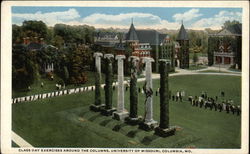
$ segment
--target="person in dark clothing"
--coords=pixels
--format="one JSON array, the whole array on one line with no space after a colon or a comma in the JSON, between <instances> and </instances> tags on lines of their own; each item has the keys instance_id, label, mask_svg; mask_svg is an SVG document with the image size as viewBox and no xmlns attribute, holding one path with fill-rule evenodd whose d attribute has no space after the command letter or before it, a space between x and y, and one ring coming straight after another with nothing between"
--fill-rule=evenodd
<instances>
[{"instance_id":1,"label":"person in dark clothing","mask_svg":"<svg viewBox=\"0 0 250 154\"><path fill-rule=\"evenodd\" d=\"M158 91L156 89L155 95L157 96L158 95Z\"/></svg>"},{"instance_id":2,"label":"person in dark clothing","mask_svg":"<svg viewBox=\"0 0 250 154\"><path fill-rule=\"evenodd\" d=\"M216 112L217 110L217 103L214 103L214 106Z\"/></svg>"},{"instance_id":3,"label":"person in dark clothing","mask_svg":"<svg viewBox=\"0 0 250 154\"><path fill-rule=\"evenodd\" d=\"M215 96L215 100L217 101L218 100L218 96Z\"/></svg>"},{"instance_id":4,"label":"person in dark clothing","mask_svg":"<svg viewBox=\"0 0 250 154\"><path fill-rule=\"evenodd\" d=\"M139 94L141 92L141 88L139 86L138 90Z\"/></svg>"},{"instance_id":5,"label":"person in dark clothing","mask_svg":"<svg viewBox=\"0 0 250 154\"><path fill-rule=\"evenodd\" d=\"M202 108L204 103L204 102L203 98L200 102L200 108Z\"/></svg>"},{"instance_id":6,"label":"person in dark clothing","mask_svg":"<svg viewBox=\"0 0 250 154\"><path fill-rule=\"evenodd\" d=\"M225 92L223 91L221 91L221 96L224 97L225 96Z\"/></svg>"},{"instance_id":7,"label":"person in dark clothing","mask_svg":"<svg viewBox=\"0 0 250 154\"><path fill-rule=\"evenodd\" d=\"M218 107L220 113L222 110L222 106L219 102Z\"/></svg>"},{"instance_id":8,"label":"person in dark clothing","mask_svg":"<svg viewBox=\"0 0 250 154\"><path fill-rule=\"evenodd\" d=\"M226 103L226 112L229 113L229 105L230 104Z\"/></svg>"},{"instance_id":9,"label":"person in dark clothing","mask_svg":"<svg viewBox=\"0 0 250 154\"><path fill-rule=\"evenodd\" d=\"M173 102L175 100L175 96L173 94L172 99Z\"/></svg>"},{"instance_id":10,"label":"person in dark clothing","mask_svg":"<svg viewBox=\"0 0 250 154\"><path fill-rule=\"evenodd\" d=\"M126 92L128 90L128 86L126 86Z\"/></svg>"},{"instance_id":11,"label":"person in dark clothing","mask_svg":"<svg viewBox=\"0 0 250 154\"><path fill-rule=\"evenodd\" d=\"M237 106L236 109L237 115L239 116L241 111L240 106Z\"/></svg>"},{"instance_id":12,"label":"person in dark clothing","mask_svg":"<svg viewBox=\"0 0 250 154\"><path fill-rule=\"evenodd\" d=\"M204 95L204 98L207 99L207 93L205 91Z\"/></svg>"}]
</instances>

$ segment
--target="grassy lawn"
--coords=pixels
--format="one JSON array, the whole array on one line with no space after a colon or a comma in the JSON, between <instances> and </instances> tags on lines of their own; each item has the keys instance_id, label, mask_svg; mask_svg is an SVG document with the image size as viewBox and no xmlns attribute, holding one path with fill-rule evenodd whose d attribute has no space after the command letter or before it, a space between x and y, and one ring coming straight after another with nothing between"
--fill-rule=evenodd
<instances>
[{"instance_id":1,"label":"grassy lawn","mask_svg":"<svg viewBox=\"0 0 250 154\"><path fill-rule=\"evenodd\" d=\"M31 87L31 90L29 91L26 89L21 89L13 91L12 96L13 98L18 97L26 96L31 95L44 93L56 91L56 85L58 82L60 78L58 76L54 75L54 80L52 81L45 77L41 77L36 80L30 87ZM76 85L70 84L71 85L66 85L65 89L69 89L78 87L94 85L95 81L95 79L94 72L87 72L87 76L88 80L85 84ZM41 81L42 82L44 83L44 87L42 89L41 85ZM103 82L105 78L104 74L102 74L103 80Z\"/></svg>"},{"instance_id":2,"label":"grassy lawn","mask_svg":"<svg viewBox=\"0 0 250 154\"><path fill-rule=\"evenodd\" d=\"M26 102L12 105L12 129L19 135L32 145L36 147L128 147L150 147L167 148L167 147L176 148L240 148L241 140L241 117L223 112L206 110L203 108L192 107L187 101L181 102L174 102L170 101L170 124L181 128L177 130L176 135L166 138L162 138L153 134L153 132L148 132L138 129L138 126L131 126L115 120L110 117L106 117L94 112L89 111L88 106L94 102L94 92L90 91L88 92L68 95L30 102ZM209 96L219 95L221 90L225 91L225 98L234 100L235 104L240 104L241 88L241 78L236 76L222 76L200 75L189 75L185 76L180 76L170 77L170 90L175 93L178 90L185 90L187 95L200 95L201 91L206 91ZM154 119L159 121L159 95L153 97L154 101ZM138 111L139 115L144 115L144 105L145 95L140 93L139 96L139 104ZM125 94L125 103L126 109L129 109L129 90ZM115 89L113 97L113 104L116 106L117 91ZM159 80L154 80L154 89L159 88ZM121 129L114 131L112 129L118 127ZM139 83L139 86L142 87L143 83ZM104 101L104 91L102 95Z\"/></svg>"},{"instance_id":3,"label":"grassy lawn","mask_svg":"<svg viewBox=\"0 0 250 154\"><path fill-rule=\"evenodd\" d=\"M230 73L228 72L216 70L203 70L198 72L209 73Z\"/></svg>"},{"instance_id":4,"label":"grassy lawn","mask_svg":"<svg viewBox=\"0 0 250 154\"><path fill-rule=\"evenodd\" d=\"M22 89L14 90L12 93L12 98L27 96L37 94L52 92L57 90L56 87L56 85L60 79L58 76L54 75L54 79L53 81L45 77L41 77L36 80L30 87L31 87L31 90L29 91L26 89ZM95 77L94 72L87 72L88 81L84 84L76 85L72 84L66 85L65 89L68 89L80 87L94 85L95 83ZM105 81L105 76L106 75L102 74L102 83L106 82ZM127 80L131 78L127 76L126 76L125 75L124 80ZM117 75L114 75L114 81L117 81ZM41 82L45 83L44 84L44 87L41 87ZM141 76L137 78L140 78L144 76Z\"/></svg>"},{"instance_id":5,"label":"grassy lawn","mask_svg":"<svg viewBox=\"0 0 250 154\"><path fill-rule=\"evenodd\" d=\"M190 65L188 69L189 70L198 70L202 69L207 68L207 66L199 65Z\"/></svg>"}]
</instances>

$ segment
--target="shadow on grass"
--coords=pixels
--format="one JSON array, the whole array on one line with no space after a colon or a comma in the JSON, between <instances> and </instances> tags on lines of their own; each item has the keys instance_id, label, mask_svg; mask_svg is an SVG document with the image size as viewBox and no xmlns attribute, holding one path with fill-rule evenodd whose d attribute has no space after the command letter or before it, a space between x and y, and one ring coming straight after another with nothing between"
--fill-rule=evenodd
<instances>
[{"instance_id":1,"label":"shadow on grass","mask_svg":"<svg viewBox=\"0 0 250 154\"><path fill-rule=\"evenodd\" d=\"M85 114L89 112L90 111L83 111L85 112L81 112L78 116L80 117L84 117Z\"/></svg>"},{"instance_id":2,"label":"shadow on grass","mask_svg":"<svg viewBox=\"0 0 250 154\"><path fill-rule=\"evenodd\" d=\"M141 143L145 145L148 145L153 141L159 138L160 138L160 137L154 134L154 135L149 136L145 136L142 140Z\"/></svg>"},{"instance_id":3,"label":"shadow on grass","mask_svg":"<svg viewBox=\"0 0 250 154\"><path fill-rule=\"evenodd\" d=\"M136 130L132 130L127 133L126 136L131 137L129 138L134 138L135 137L137 133L141 132L143 130L137 129Z\"/></svg>"},{"instance_id":4,"label":"shadow on grass","mask_svg":"<svg viewBox=\"0 0 250 154\"><path fill-rule=\"evenodd\" d=\"M111 123L112 119L107 119L109 120L105 120L99 123L101 126L106 126L110 121Z\"/></svg>"},{"instance_id":5,"label":"shadow on grass","mask_svg":"<svg viewBox=\"0 0 250 154\"><path fill-rule=\"evenodd\" d=\"M104 117L100 114L98 114L89 118L87 119L92 122L98 118L100 117Z\"/></svg>"},{"instance_id":6,"label":"shadow on grass","mask_svg":"<svg viewBox=\"0 0 250 154\"><path fill-rule=\"evenodd\" d=\"M112 130L114 131L118 131L117 132L123 127L127 126L127 124L123 123L122 124L118 124L114 126Z\"/></svg>"}]
</instances>

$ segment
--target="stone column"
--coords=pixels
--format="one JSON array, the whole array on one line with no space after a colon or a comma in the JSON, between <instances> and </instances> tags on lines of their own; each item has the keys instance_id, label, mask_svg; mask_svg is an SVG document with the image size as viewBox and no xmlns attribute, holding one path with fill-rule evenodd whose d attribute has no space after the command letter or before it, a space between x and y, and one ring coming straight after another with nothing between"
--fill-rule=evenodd
<instances>
[{"instance_id":1,"label":"stone column","mask_svg":"<svg viewBox=\"0 0 250 154\"><path fill-rule=\"evenodd\" d=\"M230 64L233 65L234 63L234 57L231 57L230 60Z\"/></svg>"},{"instance_id":2,"label":"stone column","mask_svg":"<svg viewBox=\"0 0 250 154\"><path fill-rule=\"evenodd\" d=\"M95 100L94 105L93 103L90 107L91 110L96 111L100 111L101 107L105 106L102 104L101 103L101 86L100 88L101 82L101 57L103 57L103 54L99 52L95 52L94 54L95 62Z\"/></svg>"},{"instance_id":3,"label":"stone column","mask_svg":"<svg viewBox=\"0 0 250 154\"><path fill-rule=\"evenodd\" d=\"M124 65L123 61L126 57L123 55L117 55L116 58L117 61L118 59L118 82L117 99L117 111L113 113L113 118L119 120L123 120L128 116L128 112L124 109L124 68L123 63Z\"/></svg>"},{"instance_id":4,"label":"stone column","mask_svg":"<svg viewBox=\"0 0 250 154\"><path fill-rule=\"evenodd\" d=\"M175 128L173 127L170 128L169 125L169 92L168 75L170 67L170 61L168 61L164 59L160 59L159 61L160 65L159 67L160 73L160 126L155 129L155 133L158 135L165 137L172 135L174 135L175 132Z\"/></svg>"},{"instance_id":5,"label":"stone column","mask_svg":"<svg viewBox=\"0 0 250 154\"><path fill-rule=\"evenodd\" d=\"M153 95L152 91L153 87L152 80L152 67L151 63L155 60L149 57L144 57L142 62L146 64L146 80L144 90L146 96L145 107L145 112L144 121L141 126L141 128L146 130L150 130L154 129L154 128L157 124L158 123L154 120L153 119Z\"/></svg>"},{"instance_id":6,"label":"stone column","mask_svg":"<svg viewBox=\"0 0 250 154\"><path fill-rule=\"evenodd\" d=\"M107 116L112 115L112 114L115 110L115 108L112 108L112 100L113 92L112 88L113 78L113 73L112 62L112 58L114 58L115 57L111 54L106 54L104 55L106 68L105 75L106 73L105 82L105 108L101 109L101 112L102 114Z\"/></svg>"},{"instance_id":7,"label":"stone column","mask_svg":"<svg viewBox=\"0 0 250 154\"><path fill-rule=\"evenodd\" d=\"M222 57L222 64L224 64L224 58L226 57Z\"/></svg>"},{"instance_id":8,"label":"stone column","mask_svg":"<svg viewBox=\"0 0 250 154\"><path fill-rule=\"evenodd\" d=\"M129 117L126 119L125 120L130 124L135 125L139 123L139 120L141 120L141 118L138 118L138 112L137 114L138 106L138 98L137 81L137 75L138 71L137 66L139 61L139 57L135 56L130 56L129 59L131 68L130 85L130 110Z\"/></svg>"}]
</instances>

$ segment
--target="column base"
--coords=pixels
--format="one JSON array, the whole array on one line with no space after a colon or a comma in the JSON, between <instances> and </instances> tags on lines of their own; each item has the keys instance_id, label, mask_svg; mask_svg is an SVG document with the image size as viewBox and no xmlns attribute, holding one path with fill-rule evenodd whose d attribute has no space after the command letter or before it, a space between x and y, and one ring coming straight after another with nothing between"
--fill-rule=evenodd
<instances>
[{"instance_id":1,"label":"column base","mask_svg":"<svg viewBox=\"0 0 250 154\"><path fill-rule=\"evenodd\" d=\"M130 125L136 125L142 123L142 117L140 116L136 117L138 118L133 118L129 117L125 118L125 122Z\"/></svg>"},{"instance_id":2,"label":"column base","mask_svg":"<svg viewBox=\"0 0 250 154\"><path fill-rule=\"evenodd\" d=\"M91 111L97 112L101 111L101 107L102 108L106 105L104 104L99 105L91 104L93 105L89 105L91 106L89 107Z\"/></svg>"},{"instance_id":3,"label":"column base","mask_svg":"<svg viewBox=\"0 0 250 154\"><path fill-rule=\"evenodd\" d=\"M116 111L116 108L109 109L105 109L105 105L104 107L102 107L100 111L101 111L101 114L107 116L111 116L113 113L114 112Z\"/></svg>"},{"instance_id":4,"label":"column base","mask_svg":"<svg viewBox=\"0 0 250 154\"><path fill-rule=\"evenodd\" d=\"M112 113L114 114L112 116L114 117L112 118L120 121L124 121L125 118L129 116L129 113L126 111L120 112L116 111Z\"/></svg>"},{"instance_id":5,"label":"column base","mask_svg":"<svg viewBox=\"0 0 250 154\"><path fill-rule=\"evenodd\" d=\"M139 128L146 131L151 131L155 129L156 126L157 128L158 122L153 120L149 122L143 122L139 124Z\"/></svg>"},{"instance_id":6,"label":"column base","mask_svg":"<svg viewBox=\"0 0 250 154\"><path fill-rule=\"evenodd\" d=\"M176 128L174 127L170 127L165 129L158 127L156 127L155 130L155 134L162 137L166 137L171 136L175 134Z\"/></svg>"}]
</instances>

